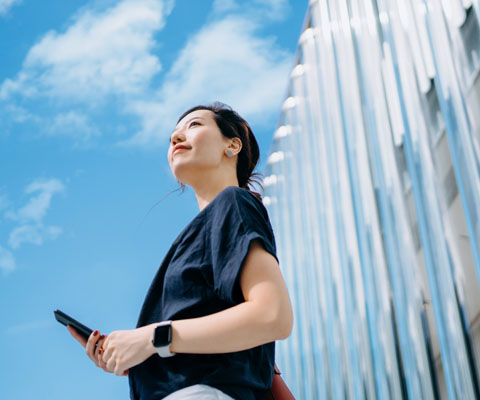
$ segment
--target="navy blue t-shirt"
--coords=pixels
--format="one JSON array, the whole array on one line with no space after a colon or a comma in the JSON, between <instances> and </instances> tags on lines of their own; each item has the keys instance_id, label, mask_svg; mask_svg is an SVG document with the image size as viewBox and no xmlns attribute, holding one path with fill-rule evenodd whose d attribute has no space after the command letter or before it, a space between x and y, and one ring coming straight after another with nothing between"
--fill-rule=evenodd
<instances>
[{"instance_id":1,"label":"navy blue t-shirt","mask_svg":"<svg viewBox=\"0 0 480 400\"><path fill-rule=\"evenodd\" d=\"M213 314L244 302L239 282L241 268L253 240L259 240L267 251L276 257L275 240L266 209L260 200L246 190L235 186L230 186L221 191L189 224L179 235L172 245L159 268L145 299L139 318L137 327L161 321L194 318ZM130 370L129 377L131 398L146 400L160 399L177 390L195 384L206 384L217 388L238 400L262 399L272 384L275 346L273 342L247 350L222 354L178 354L169 358L161 358L156 354Z\"/></svg>"}]
</instances>

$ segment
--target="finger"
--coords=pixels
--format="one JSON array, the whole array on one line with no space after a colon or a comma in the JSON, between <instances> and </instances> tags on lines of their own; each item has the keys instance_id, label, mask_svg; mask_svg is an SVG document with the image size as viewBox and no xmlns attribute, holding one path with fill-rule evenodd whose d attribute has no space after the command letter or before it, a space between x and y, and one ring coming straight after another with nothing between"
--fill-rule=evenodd
<instances>
[{"instance_id":1,"label":"finger","mask_svg":"<svg viewBox=\"0 0 480 400\"><path fill-rule=\"evenodd\" d=\"M124 371L122 375L123 376L128 376L129 374L129 369L128 369Z\"/></svg>"},{"instance_id":2,"label":"finger","mask_svg":"<svg viewBox=\"0 0 480 400\"><path fill-rule=\"evenodd\" d=\"M109 370L108 370L107 366L103 361L99 360L98 362L98 366L106 372L113 372Z\"/></svg>"},{"instance_id":3,"label":"finger","mask_svg":"<svg viewBox=\"0 0 480 400\"><path fill-rule=\"evenodd\" d=\"M116 366L114 372L115 375L120 376L124 376L124 369L120 366Z\"/></svg>"},{"instance_id":4,"label":"finger","mask_svg":"<svg viewBox=\"0 0 480 400\"><path fill-rule=\"evenodd\" d=\"M113 358L111 358L107 361L106 366L106 368L110 371L114 372L115 373L116 362L115 361Z\"/></svg>"},{"instance_id":5,"label":"finger","mask_svg":"<svg viewBox=\"0 0 480 400\"><path fill-rule=\"evenodd\" d=\"M86 346L87 341L84 336L83 336L74 328L70 325L67 325L67 329L72 336L84 347Z\"/></svg>"},{"instance_id":6,"label":"finger","mask_svg":"<svg viewBox=\"0 0 480 400\"><path fill-rule=\"evenodd\" d=\"M105 335L101 335L98 340L97 344L95 348L94 355L96 359L99 359L104 350L103 346L106 339L106 337Z\"/></svg>"},{"instance_id":7,"label":"finger","mask_svg":"<svg viewBox=\"0 0 480 400\"><path fill-rule=\"evenodd\" d=\"M106 336L106 338L103 343L102 345L103 351L104 354L107 349L108 351L109 346L110 338L109 336Z\"/></svg>"},{"instance_id":8,"label":"finger","mask_svg":"<svg viewBox=\"0 0 480 400\"><path fill-rule=\"evenodd\" d=\"M91 360L95 362L96 360L94 353L95 351L95 346L99 338L99 332L100 331L97 330L93 331L89 338L88 338L86 346L86 351L87 355Z\"/></svg>"},{"instance_id":9,"label":"finger","mask_svg":"<svg viewBox=\"0 0 480 400\"><path fill-rule=\"evenodd\" d=\"M103 361L108 364L108 362L112 357L113 353L113 349L112 348L109 344L108 337L107 339L103 345L103 350L102 359Z\"/></svg>"},{"instance_id":10,"label":"finger","mask_svg":"<svg viewBox=\"0 0 480 400\"><path fill-rule=\"evenodd\" d=\"M114 373L114 368L109 368L107 364L102 361L102 368L105 372Z\"/></svg>"},{"instance_id":11,"label":"finger","mask_svg":"<svg viewBox=\"0 0 480 400\"><path fill-rule=\"evenodd\" d=\"M95 356L97 360L97 365L105 371L106 371L106 363L104 362L102 357L104 352L103 345L106 339L106 335L102 335L99 340L95 351Z\"/></svg>"},{"instance_id":12,"label":"finger","mask_svg":"<svg viewBox=\"0 0 480 400\"><path fill-rule=\"evenodd\" d=\"M106 372L107 368L107 365L103 360L100 354L99 354L97 359L97 363L98 367L99 367L105 370ZM110 372L112 371L107 371Z\"/></svg>"}]
</instances>

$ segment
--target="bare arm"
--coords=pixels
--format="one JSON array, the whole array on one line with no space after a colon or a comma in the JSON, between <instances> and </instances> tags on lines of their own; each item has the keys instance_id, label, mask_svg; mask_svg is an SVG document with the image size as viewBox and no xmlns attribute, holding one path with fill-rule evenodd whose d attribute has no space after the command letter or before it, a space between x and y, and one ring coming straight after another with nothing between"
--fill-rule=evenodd
<instances>
[{"instance_id":1,"label":"bare arm","mask_svg":"<svg viewBox=\"0 0 480 400\"><path fill-rule=\"evenodd\" d=\"M276 259L264 249L260 243L253 241L241 271L240 284L245 302L217 313L202 317L172 321L172 339L170 350L175 353L226 353L244 350L290 336L293 320L293 314L287 290ZM104 344L105 353L103 357L108 369L120 375L129 368L141 362L157 352L152 343L154 329L157 323L129 331L117 331L110 334Z\"/></svg>"},{"instance_id":2,"label":"bare arm","mask_svg":"<svg viewBox=\"0 0 480 400\"><path fill-rule=\"evenodd\" d=\"M245 350L263 344L288 337L292 328L293 316L287 290L277 262L274 257L265 250L256 240L251 246L241 272L240 283L245 302L233 307L214 314L198 318L173 321L172 326L172 338L171 351L182 353L224 353Z\"/></svg>"}]
</instances>

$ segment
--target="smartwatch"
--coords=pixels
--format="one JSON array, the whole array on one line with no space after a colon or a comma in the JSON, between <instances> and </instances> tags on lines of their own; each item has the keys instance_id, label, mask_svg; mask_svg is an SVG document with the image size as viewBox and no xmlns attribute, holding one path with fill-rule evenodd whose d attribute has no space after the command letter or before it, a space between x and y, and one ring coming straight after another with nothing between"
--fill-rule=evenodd
<instances>
[{"instance_id":1,"label":"smartwatch","mask_svg":"<svg viewBox=\"0 0 480 400\"><path fill-rule=\"evenodd\" d=\"M164 321L160 323L155 327L152 343L160 357L164 358L173 356L176 353L172 353L169 348L172 340L172 330L171 325L172 321Z\"/></svg>"}]
</instances>

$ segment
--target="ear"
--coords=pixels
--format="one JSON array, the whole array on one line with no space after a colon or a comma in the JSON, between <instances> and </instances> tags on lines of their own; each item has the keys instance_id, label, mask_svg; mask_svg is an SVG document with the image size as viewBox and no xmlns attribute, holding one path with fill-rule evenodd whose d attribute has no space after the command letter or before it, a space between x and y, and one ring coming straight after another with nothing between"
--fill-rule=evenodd
<instances>
[{"instance_id":1,"label":"ear","mask_svg":"<svg viewBox=\"0 0 480 400\"><path fill-rule=\"evenodd\" d=\"M242 146L242 142L240 138L236 137L235 137L231 139L230 143L227 148L228 149L232 151L233 155L234 156L241 152Z\"/></svg>"}]
</instances>

